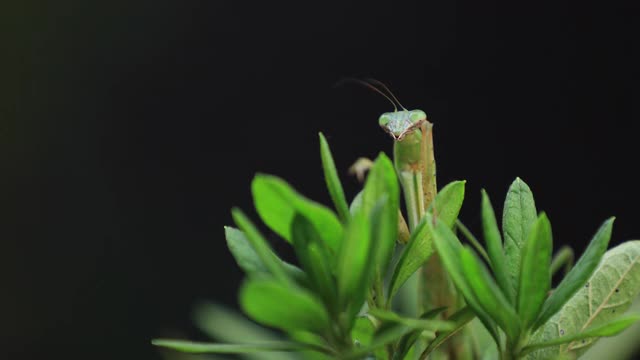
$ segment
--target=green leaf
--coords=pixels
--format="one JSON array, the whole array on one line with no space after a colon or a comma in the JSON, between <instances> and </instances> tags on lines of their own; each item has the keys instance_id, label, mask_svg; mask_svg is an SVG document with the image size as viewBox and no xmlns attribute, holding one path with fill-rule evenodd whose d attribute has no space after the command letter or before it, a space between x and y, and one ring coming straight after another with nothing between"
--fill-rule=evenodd
<instances>
[{"instance_id":1,"label":"green leaf","mask_svg":"<svg viewBox=\"0 0 640 360\"><path fill-rule=\"evenodd\" d=\"M304 289L284 285L276 281L264 278L246 280L240 291L240 303L244 312L257 322L287 331L294 331L301 330L320 333L329 328L330 324L328 316L321 302L311 293Z\"/></svg>"},{"instance_id":2,"label":"green leaf","mask_svg":"<svg viewBox=\"0 0 640 360\"><path fill-rule=\"evenodd\" d=\"M434 223L431 215L427 214L425 222L430 233L433 237L435 246L444 266L456 287L463 296L466 302L493 337L497 344L501 342L494 321L482 307L472 290L468 280L465 276L461 261L461 254L463 250L463 246L448 225L440 221Z\"/></svg>"},{"instance_id":3,"label":"green leaf","mask_svg":"<svg viewBox=\"0 0 640 360\"><path fill-rule=\"evenodd\" d=\"M391 161L384 153L380 153L369 172L363 191L362 206L364 213L370 213L382 195L392 196L391 192L399 192L399 188L397 182L397 178Z\"/></svg>"},{"instance_id":4,"label":"green leaf","mask_svg":"<svg viewBox=\"0 0 640 360\"><path fill-rule=\"evenodd\" d=\"M403 336L398 343L393 358L395 360L399 360L404 359L410 352L412 347L418 339L424 332L423 330L415 330ZM447 309L447 307L439 307L430 310L424 313L420 317L420 319L434 319ZM455 322L455 314L448 319L451 321Z\"/></svg>"},{"instance_id":5,"label":"green leaf","mask_svg":"<svg viewBox=\"0 0 640 360\"><path fill-rule=\"evenodd\" d=\"M362 208L363 196L363 190L360 190L353 199L351 203L349 208L351 215L355 214L357 212Z\"/></svg>"},{"instance_id":6,"label":"green leaf","mask_svg":"<svg viewBox=\"0 0 640 360\"><path fill-rule=\"evenodd\" d=\"M321 296L325 302L331 309L335 309L337 293L335 281L332 274L331 265L332 263L329 251L315 228L307 219L300 215L295 215L292 226L292 234L295 251L300 262L311 282L313 287Z\"/></svg>"},{"instance_id":7,"label":"green leaf","mask_svg":"<svg viewBox=\"0 0 640 360\"><path fill-rule=\"evenodd\" d=\"M412 245L419 250L426 250L422 254L418 254L408 251L411 244L431 242L431 238L426 225L426 218L424 218L416 227L412 232L408 242L404 249L400 258L397 263L392 276L388 292L388 299L391 300L402 286L416 270L420 268L420 267L433 252L433 250L430 245L419 247L421 246Z\"/></svg>"},{"instance_id":8,"label":"green leaf","mask_svg":"<svg viewBox=\"0 0 640 360\"><path fill-rule=\"evenodd\" d=\"M536 319L548 294L551 284L551 277L550 266L553 246L551 226L546 214L542 213L531 228L528 239L524 245L521 264L520 282L518 295L517 310L524 327L526 330Z\"/></svg>"},{"instance_id":9,"label":"green leaf","mask_svg":"<svg viewBox=\"0 0 640 360\"><path fill-rule=\"evenodd\" d=\"M434 252L432 236L425 226L426 216L413 231L407 245L404 249L395 268L390 282L389 291L389 300L393 297L410 276L422 266ZM465 181L454 181L445 186L437 195L430 209L436 209L436 214L438 221L444 223L450 228L454 225L458 215L464 199L465 189Z\"/></svg>"},{"instance_id":10,"label":"green leaf","mask_svg":"<svg viewBox=\"0 0 640 360\"><path fill-rule=\"evenodd\" d=\"M477 301L480 306L505 332L509 339L514 340L518 338L520 331L520 326L518 317L512 306L492 278L487 270L470 248L463 248L460 254L460 258L463 274Z\"/></svg>"},{"instance_id":11,"label":"green leaf","mask_svg":"<svg viewBox=\"0 0 640 360\"><path fill-rule=\"evenodd\" d=\"M373 278L372 269L371 255L372 251L371 236L370 226L364 213L358 213L353 216L346 229L344 238L338 255L336 269L338 290L339 308L348 310L349 318L353 318L357 313L364 302Z\"/></svg>"},{"instance_id":12,"label":"green leaf","mask_svg":"<svg viewBox=\"0 0 640 360\"><path fill-rule=\"evenodd\" d=\"M470 321L476 317L473 312L469 307L465 307L450 316L449 321L455 325L451 330L440 333L438 335L427 347L422 353L421 358L427 358L427 356L464 327Z\"/></svg>"},{"instance_id":13,"label":"green leaf","mask_svg":"<svg viewBox=\"0 0 640 360\"><path fill-rule=\"evenodd\" d=\"M202 302L195 306L192 318L197 327L209 337L218 341L229 343L242 343L248 340L255 343L260 343L278 341L282 340L280 336L271 330L256 324L248 319L243 315L230 308L219 304L208 302ZM293 360L297 358L291 354L283 352L259 352L242 356L246 359L257 360Z\"/></svg>"},{"instance_id":14,"label":"green leaf","mask_svg":"<svg viewBox=\"0 0 640 360\"><path fill-rule=\"evenodd\" d=\"M370 170L363 190L362 207L362 211L369 217L371 226L372 236L372 240L375 244L375 252L373 256L379 274L384 275L393 254L398 235L398 230L399 196L400 192L397 178L393 164L387 156L382 153L376 159L373 166ZM376 212L373 211L377 204L381 204Z\"/></svg>"},{"instance_id":15,"label":"green leaf","mask_svg":"<svg viewBox=\"0 0 640 360\"><path fill-rule=\"evenodd\" d=\"M503 225L505 257L506 257L506 267L511 279L512 288L511 293L508 297L515 300L518 291L522 249L527 238L530 226L536 221L537 213L533 196L531 191L527 184L518 177L510 186L505 202L502 221Z\"/></svg>"},{"instance_id":16,"label":"green leaf","mask_svg":"<svg viewBox=\"0 0 640 360\"><path fill-rule=\"evenodd\" d=\"M469 342L473 352L478 360L490 360L501 359L498 351L498 347L495 341L493 341L492 336L481 321L477 318L471 320L466 327L466 333L468 336Z\"/></svg>"},{"instance_id":17,"label":"green leaf","mask_svg":"<svg viewBox=\"0 0 640 360\"><path fill-rule=\"evenodd\" d=\"M253 224L240 209L234 208L232 211L232 216L237 225L244 233L251 246L258 256L258 257L264 265L274 277L284 283L291 283L291 280L287 274L279 258L274 253L268 243Z\"/></svg>"},{"instance_id":18,"label":"green leaf","mask_svg":"<svg viewBox=\"0 0 640 360\"><path fill-rule=\"evenodd\" d=\"M324 172L326 184L335 207L342 221L345 222L350 219L350 214L343 188L339 178L331 151L325 137L322 133L319 133L320 141L320 148L322 164Z\"/></svg>"},{"instance_id":19,"label":"green leaf","mask_svg":"<svg viewBox=\"0 0 640 360\"><path fill-rule=\"evenodd\" d=\"M480 243L473 233L468 229L460 219L457 219L455 225L455 230L460 233L478 253L486 263L491 264L491 260L489 256L484 248Z\"/></svg>"},{"instance_id":20,"label":"green leaf","mask_svg":"<svg viewBox=\"0 0 640 360\"><path fill-rule=\"evenodd\" d=\"M637 339L640 339L640 322L637 322L622 333L613 337L599 339L591 346L588 349L585 353L581 355L581 360L621 359L632 359L638 348L638 344ZM640 297L636 297L636 299L628 310L631 313L640 313Z\"/></svg>"},{"instance_id":21,"label":"green leaf","mask_svg":"<svg viewBox=\"0 0 640 360\"><path fill-rule=\"evenodd\" d=\"M241 231L232 227L225 226L225 235L228 247L235 259L239 267L248 274L257 273L269 273L269 271L253 248L252 248L247 239Z\"/></svg>"},{"instance_id":22,"label":"green leaf","mask_svg":"<svg viewBox=\"0 0 640 360\"><path fill-rule=\"evenodd\" d=\"M282 340L276 332L256 324L232 308L208 301L196 304L194 308L192 319L198 328L210 337L227 342L240 342L248 339L261 342Z\"/></svg>"},{"instance_id":23,"label":"green leaf","mask_svg":"<svg viewBox=\"0 0 640 360\"><path fill-rule=\"evenodd\" d=\"M249 275L266 273L272 275L251 245L243 232L235 228L229 226L225 226L225 235L228 247L238 265L243 271ZM281 264L288 276L294 279L300 284L304 284L307 282L305 273L299 268L282 260L274 253L274 255Z\"/></svg>"},{"instance_id":24,"label":"green leaf","mask_svg":"<svg viewBox=\"0 0 640 360\"><path fill-rule=\"evenodd\" d=\"M342 360L355 359L361 359L366 356L385 346L398 340L411 331L411 328L397 324L389 323L380 327L373 337L369 345L353 350L352 352L340 357Z\"/></svg>"},{"instance_id":25,"label":"green leaf","mask_svg":"<svg viewBox=\"0 0 640 360\"><path fill-rule=\"evenodd\" d=\"M159 339L152 340L153 345L167 348L183 352L192 353L210 353L233 354L251 353L255 352L270 351L297 351L306 349L307 345L291 342L268 342L257 344L225 344L185 341L183 340Z\"/></svg>"},{"instance_id":26,"label":"green leaf","mask_svg":"<svg viewBox=\"0 0 640 360\"><path fill-rule=\"evenodd\" d=\"M487 246L487 250L490 260L490 264L499 285L511 303L515 305L515 299L513 291L514 286L507 267L506 257L504 253L501 235L498 226L492 204L486 191L482 190L482 202L481 206L482 212L482 222L484 238Z\"/></svg>"},{"instance_id":27,"label":"green leaf","mask_svg":"<svg viewBox=\"0 0 640 360\"><path fill-rule=\"evenodd\" d=\"M312 201L297 193L291 186L281 179L274 176L259 174L254 179L252 183L252 191L256 210L264 222L275 232L291 243L291 224L296 213L302 214L318 229L323 239L332 251L337 252L343 232L342 225L333 212L324 206Z\"/></svg>"},{"instance_id":28,"label":"green leaf","mask_svg":"<svg viewBox=\"0 0 640 360\"><path fill-rule=\"evenodd\" d=\"M452 322L432 319L417 319L405 317L391 311L378 308L369 309L369 313L378 319L382 321L397 323L415 329L419 329L433 331L445 331L452 330L455 326Z\"/></svg>"},{"instance_id":29,"label":"green leaf","mask_svg":"<svg viewBox=\"0 0 640 360\"><path fill-rule=\"evenodd\" d=\"M535 335L535 342L545 342L560 337L579 333L590 327L609 322L625 312L640 292L640 239L624 243L606 252L597 268L588 281ZM546 359L562 353L579 354L583 353L594 342L589 340L582 344L573 344L545 349L531 354L531 359Z\"/></svg>"},{"instance_id":30,"label":"green leaf","mask_svg":"<svg viewBox=\"0 0 640 360\"><path fill-rule=\"evenodd\" d=\"M365 316L360 317L356 318L354 325L351 331L351 335L354 342L357 346L368 346L371 342L372 339L375 332L375 328L369 318Z\"/></svg>"},{"instance_id":31,"label":"green leaf","mask_svg":"<svg viewBox=\"0 0 640 360\"><path fill-rule=\"evenodd\" d=\"M537 343L524 347L520 355L526 355L537 350L545 348L574 342L582 340L582 343L586 343L586 340L601 337L608 337L616 335L623 331L639 320L640 320L640 315L636 314L629 315L625 315L604 324L591 327L579 333L558 337L541 343Z\"/></svg>"},{"instance_id":32,"label":"green leaf","mask_svg":"<svg viewBox=\"0 0 640 360\"><path fill-rule=\"evenodd\" d=\"M422 319L433 319L437 317L445 311L447 310L447 306L444 306L440 307L434 308L423 313L420 317Z\"/></svg>"},{"instance_id":33,"label":"green leaf","mask_svg":"<svg viewBox=\"0 0 640 360\"><path fill-rule=\"evenodd\" d=\"M435 216L439 222L446 224L449 228L453 228L454 225L460 211L463 201L464 201L466 180L456 180L458 181L453 181L443 187L436 196L433 203L429 207L429 213L435 214Z\"/></svg>"},{"instance_id":34,"label":"green leaf","mask_svg":"<svg viewBox=\"0 0 640 360\"><path fill-rule=\"evenodd\" d=\"M585 284L596 268L607 248L611 235L614 218L611 218L603 223L591 241L587 248L574 267L561 282L544 304L541 312L533 328L534 331L541 326L550 318L559 311L562 306Z\"/></svg>"},{"instance_id":35,"label":"green leaf","mask_svg":"<svg viewBox=\"0 0 640 360\"><path fill-rule=\"evenodd\" d=\"M364 316L356 319L354 326L351 332L351 335L354 342L354 347L357 349L370 349L373 340L376 332L376 328L368 317ZM378 359L382 359L386 357L386 352L382 349L379 348L373 351L372 356Z\"/></svg>"},{"instance_id":36,"label":"green leaf","mask_svg":"<svg viewBox=\"0 0 640 360\"><path fill-rule=\"evenodd\" d=\"M394 253L398 231L398 201L392 201L386 194L378 200L378 204L374 209L370 215L372 251L371 257L374 263L373 267L378 279L382 280L386 274L389 264ZM384 293L380 295L384 296Z\"/></svg>"},{"instance_id":37,"label":"green leaf","mask_svg":"<svg viewBox=\"0 0 640 360\"><path fill-rule=\"evenodd\" d=\"M321 335L312 333L305 331L296 331L288 334L292 341L304 344L310 348L296 353L296 359L313 360L331 360L335 358L335 350L328 347L326 339Z\"/></svg>"}]
</instances>

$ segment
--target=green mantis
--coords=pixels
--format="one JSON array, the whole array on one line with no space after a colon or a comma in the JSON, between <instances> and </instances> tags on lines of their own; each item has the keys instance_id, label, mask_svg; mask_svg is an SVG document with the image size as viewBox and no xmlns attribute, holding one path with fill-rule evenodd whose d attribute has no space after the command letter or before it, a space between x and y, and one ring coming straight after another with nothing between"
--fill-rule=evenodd
<instances>
[{"instance_id":1,"label":"green mantis","mask_svg":"<svg viewBox=\"0 0 640 360\"><path fill-rule=\"evenodd\" d=\"M433 203L437 193L436 170L433 141L433 124L428 121L426 113L419 109L409 110L403 106L397 98L386 85L374 79L358 82L385 97L394 106L394 111L385 113L380 116L378 121L383 130L393 138L393 145L394 163L399 181L404 195L409 226L409 230L413 232L424 218ZM428 258L419 277L418 292L418 301L421 311L439 307L446 307L450 309L443 315L448 316L456 309L458 301L456 291L443 268L438 255L434 254ZM437 216L437 209L433 209L433 214Z\"/></svg>"},{"instance_id":2,"label":"green mantis","mask_svg":"<svg viewBox=\"0 0 640 360\"><path fill-rule=\"evenodd\" d=\"M406 203L410 230L415 229L436 194L436 182L435 161L433 148L432 125L427 119L426 113L421 110L409 110L402 105L386 85L374 79L359 80L355 79L349 79L367 87L386 98L394 106L394 111L385 113L380 116L378 121L383 130L389 134L394 140L394 162L399 179L403 189ZM386 94L374 85L379 86L389 94Z\"/></svg>"}]
</instances>

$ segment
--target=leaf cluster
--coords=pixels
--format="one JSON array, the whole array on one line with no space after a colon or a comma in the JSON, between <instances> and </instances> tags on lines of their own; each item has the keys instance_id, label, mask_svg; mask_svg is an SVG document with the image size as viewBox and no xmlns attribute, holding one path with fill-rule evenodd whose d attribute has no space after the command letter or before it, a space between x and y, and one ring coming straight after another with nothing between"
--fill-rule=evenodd
<instances>
[{"instance_id":1,"label":"leaf cluster","mask_svg":"<svg viewBox=\"0 0 640 360\"><path fill-rule=\"evenodd\" d=\"M404 283L435 251L424 221L411 235L398 260L392 261L398 242L400 189L392 161L382 153L375 159L360 193L348 204L326 139L320 134L321 159L328 191L334 204L335 211L301 195L282 179L271 175L257 174L251 185L255 207L262 221L294 249L299 266L285 262L276 254L264 236L242 210L235 208L231 213L237 227L226 227L225 232L228 246L238 264L248 274L239 294L241 308L251 319L263 325L281 330L288 335L290 341L234 344L212 344L160 339L153 341L157 345L183 351L199 353L245 353L259 351L312 351L318 357L353 359L375 354L402 359L419 338L431 338L430 347L435 348L446 339L441 335L453 333L472 318L472 314L467 309L448 321L435 319L443 309L437 309L414 317L402 315L392 310L393 298ZM464 198L464 182L454 182L443 189L436 199L443 221L453 227Z\"/></svg>"},{"instance_id":2,"label":"leaf cluster","mask_svg":"<svg viewBox=\"0 0 640 360\"><path fill-rule=\"evenodd\" d=\"M544 212L538 214L532 193L528 185L518 178L512 184L505 199L501 232L488 195L482 191L482 227L486 248L480 247L476 251L471 247L462 243L448 225L429 215L428 228L434 237L435 246L455 284L464 297L466 302L493 337L504 359L520 359L543 349L581 341L591 341L595 338L615 335L640 318L636 315L623 315L609 318L602 322L586 324L570 333L563 329L552 336L543 335L545 331L538 331L549 325L558 323L550 320L555 316L565 316L576 308L571 303L579 290L591 286L592 291L600 291L607 285L593 276L600 263L603 271L606 265L617 266L617 261L602 266L601 262L611 237L614 218L607 219L596 232L582 256L556 287L552 289L552 260L553 241L550 221ZM625 287L628 303L640 290L636 280L627 282L634 288ZM637 258L627 264L627 270L634 265ZM486 264L478 253L486 255Z\"/></svg>"},{"instance_id":3,"label":"leaf cluster","mask_svg":"<svg viewBox=\"0 0 640 360\"><path fill-rule=\"evenodd\" d=\"M630 241L606 253L614 219L607 219L596 232L580 258L571 269L572 253L564 247L553 257L552 225L544 212L538 213L530 187L518 177L511 185L506 196L500 227L488 194L483 190L481 206L483 245L457 219L464 199L465 181L455 181L441 188L427 212L408 235L408 241L400 241L403 221L400 205L400 187L392 161L382 152L374 161L361 191L348 204L327 140L320 134L321 161L328 192L334 205L332 209L303 196L285 181L273 175L256 174L251 186L255 208L263 223L294 249L297 265L281 259L252 220L238 207L231 211L236 227L225 227L227 245L246 277L239 294L240 309L252 320L264 326L280 330L288 338L283 340L269 336L267 341L236 341L232 343L200 343L178 340L156 339L154 345L190 353L253 354L257 352L296 352L312 359L358 359L368 357L383 359L426 359L476 317L495 343L498 354L502 359L536 359L579 357L597 338L618 334L637 320L639 316L622 314L640 291L640 241ZM436 308L413 314L399 311L395 301L410 278L436 253L462 301L457 309ZM552 276L566 263L566 274L556 287L552 289ZM462 242L455 231L456 225L471 245ZM255 332L250 325L242 325L249 334ZM444 319L441 315L450 310L457 310Z\"/></svg>"}]
</instances>

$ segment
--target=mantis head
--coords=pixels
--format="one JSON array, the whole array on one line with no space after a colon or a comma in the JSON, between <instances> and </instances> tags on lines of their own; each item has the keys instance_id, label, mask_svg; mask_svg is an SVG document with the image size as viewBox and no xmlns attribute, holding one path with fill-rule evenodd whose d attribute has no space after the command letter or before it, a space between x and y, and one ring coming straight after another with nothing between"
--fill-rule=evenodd
<instances>
[{"instance_id":1,"label":"mantis head","mask_svg":"<svg viewBox=\"0 0 640 360\"><path fill-rule=\"evenodd\" d=\"M345 81L351 81L362 85L385 97L394 107L394 112L383 113L379 118L379 124L386 132L392 136L395 141L401 141L407 135L413 133L414 130L421 127L428 120L425 112L421 110L408 110L401 104L391 90L383 83L377 80L370 78L363 80L352 78L347 78L338 83L339 84ZM399 112L398 106L402 109ZM383 89L386 93L382 91Z\"/></svg>"},{"instance_id":2,"label":"mantis head","mask_svg":"<svg viewBox=\"0 0 640 360\"><path fill-rule=\"evenodd\" d=\"M421 110L403 110L384 113L379 117L379 125L397 141L401 141L405 136L421 126L427 119L425 112Z\"/></svg>"}]
</instances>

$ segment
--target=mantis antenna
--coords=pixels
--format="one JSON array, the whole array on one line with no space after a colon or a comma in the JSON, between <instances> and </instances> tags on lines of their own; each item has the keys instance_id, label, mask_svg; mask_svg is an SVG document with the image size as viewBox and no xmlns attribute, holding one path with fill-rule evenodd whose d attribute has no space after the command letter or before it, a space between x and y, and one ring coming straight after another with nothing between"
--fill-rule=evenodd
<instances>
[{"instance_id":1,"label":"mantis antenna","mask_svg":"<svg viewBox=\"0 0 640 360\"><path fill-rule=\"evenodd\" d=\"M380 86L388 92L395 101L403 110L408 111L399 101L397 98L389 88L383 83L382 82L372 78L368 78L364 80L366 81L375 84L379 86Z\"/></svg>"},{"instance_id":2,"label":"mantis antenna","mask_svg":"<svg viewBox=\"0 0 640 360\"><path fill-rule=\"evenodd\" d=\"M343 84L345 82L354 82L364 86L376 92L386 98L392 104L394 108L394 112L397 112L397 107L395 102L387 95L377 88L371 84L365 81L359 79L353 78L345 78L341 80L334 86L339 86ZM400 105L403 109L402 105Z\"/></svg>"}]
</instances>

